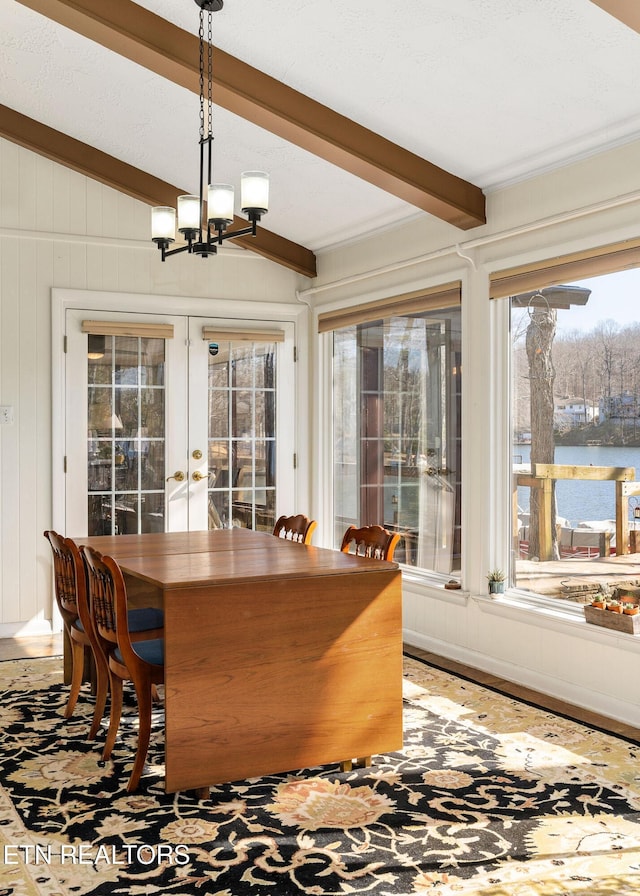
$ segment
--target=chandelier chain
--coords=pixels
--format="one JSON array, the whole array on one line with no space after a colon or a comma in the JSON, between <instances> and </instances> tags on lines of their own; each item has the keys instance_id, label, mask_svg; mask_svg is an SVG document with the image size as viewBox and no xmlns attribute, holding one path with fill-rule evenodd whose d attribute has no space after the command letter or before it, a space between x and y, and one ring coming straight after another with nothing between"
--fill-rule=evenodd
<instances>
[{"instance_id":1,"label":"chandelier chain","mask_svg":"<svg viewBox=\"0 0 640 896\"><path fill-rule=\"evenodd\" d=\"M204 88L204 10L201 6L199 20L199 76L200 98L200 114L199 133L201 144L204 139L205 133L205 122L204 105L205 101Z\"/></svg>"},{"instance_id":2,"label":"chandelier chain","mask_svg":"<svg viewBox=\"0 0 640 896\"><path fill-rule=\"evenodd\" d=\"M212 11L210 7L208 14L208 90L208 137L213 137L212 115L213 103L212 93L213 85L213 51L212 28Z\"/></svg>"}]
</instances>

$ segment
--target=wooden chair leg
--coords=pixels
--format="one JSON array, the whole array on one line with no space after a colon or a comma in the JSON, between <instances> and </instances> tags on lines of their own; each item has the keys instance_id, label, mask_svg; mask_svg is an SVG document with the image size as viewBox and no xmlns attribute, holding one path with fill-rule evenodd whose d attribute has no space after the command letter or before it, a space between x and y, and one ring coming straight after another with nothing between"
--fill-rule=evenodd
<instances>
[{"instance_id":1,"label":"wooden chair leg","mask_svg":"<svg viewBox=\"0 0 640 896\"><path fill-rule=\"evenodd\" d=\"M76 705L82 683L84 666L84 659L85 649L83 644L71 639L72 665L71 687L67 703L63 714L65 718L70 718Z\"/></svg>"},{"instance_id":2,"label":"wooden chair leg","mask_svg":"<svg viewBox=\"0 0 640 896\"><path fill-rule=\"evenodd\" d=\"M139 722L138 743L133 766L126 792L134 792L137 788L143 769L149 746L151 729L152 687L151 682L141 682L139 686L135 681L138 706Z\"/></svg>"},{"instance_id":3,"label":"wooden chair leg","mask_svg":"<svg viewBox=\"0 0 640 896\"><path fill-rule=\"evenodd\" d=\"M110 674L111 705L110 712L110 722L105 745L102 756L103 761L107 761L110 757L114 746L120 721L122 709L123 691L123 682L116 674Z\"/></svg>"},{"instance_id":4,"label":"wooden chair leg","mask_svg":"<svg viewBox=\"0 0 640 896\"><path fill-rule=\"evenodd\" d=\"M104 657L95 658L96 682L95 706L92 723L88 738L93 740L96 736L101 722L104 715L109 686L109 678L108 669Z\"/></svg>"}]
</instances>

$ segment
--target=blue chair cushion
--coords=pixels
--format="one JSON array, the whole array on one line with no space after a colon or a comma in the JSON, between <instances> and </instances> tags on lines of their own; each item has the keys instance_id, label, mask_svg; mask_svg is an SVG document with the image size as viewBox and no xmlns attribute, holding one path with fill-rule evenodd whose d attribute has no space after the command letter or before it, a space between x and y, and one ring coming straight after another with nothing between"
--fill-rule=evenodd
<instances>
[{"instance_id":1,"label":"blue chair cushion","mask_svg":"<svg viewBox=\"0 0 640 896\"><path fill-rule=\"evenodd\" d=\"M79 617L77 619L73 621L72 626L74 628L82 632L85 632L84 627Z\"/></svg>"},{"instance_id":2,"label":"blue chair cushion","mask_svg":"<svg viewBox=\"0 0 640 896\"><path fill-rule=\"evenodd\" d=\"M128 626L130 632L135 633L164 627L164 615L162 609L152 608L140 608L128 610Z\"/></svg>"},{"instance_id":3,"label":"blue chair cushion","mask_svg":"<svg viewBox=\"0 0 640 896\"><path fill-rule=\"evenodd\" d=\"M152 665L160 666L164 665L164 639L153 639L151 640L134 642L132 645L134 652L144 661ZM119 648L116 648L113 655L118 662L125 663Z\"/></svg>"}]
</instances>

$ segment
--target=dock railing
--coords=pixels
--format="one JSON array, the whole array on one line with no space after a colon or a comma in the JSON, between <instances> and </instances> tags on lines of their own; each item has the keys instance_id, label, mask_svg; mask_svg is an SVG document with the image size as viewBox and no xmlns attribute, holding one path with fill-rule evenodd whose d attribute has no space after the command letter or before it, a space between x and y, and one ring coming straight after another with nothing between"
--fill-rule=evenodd
<instances>
[{"instance_id":1,"label":"dock railing","mask_svg":"<svg viewBox=\"0 0 640 896\"><path fill-rule=\"evenodd\" d=\"M558 480L615 481L616 554L625 554L630 553L629 498L640 495L640 482L635 481L635 467L586 466L547 464L533 464L531 472L515 472L514 477L514 508L517 508L517 486L523 486L538 490L538 511L539 560L553 560L553 542L551 525L552 513L552 483ZM631 548L636 549L636 537L634 531ZM518 518L515 512L514 521Z\"/></svg>"}]
</instances>

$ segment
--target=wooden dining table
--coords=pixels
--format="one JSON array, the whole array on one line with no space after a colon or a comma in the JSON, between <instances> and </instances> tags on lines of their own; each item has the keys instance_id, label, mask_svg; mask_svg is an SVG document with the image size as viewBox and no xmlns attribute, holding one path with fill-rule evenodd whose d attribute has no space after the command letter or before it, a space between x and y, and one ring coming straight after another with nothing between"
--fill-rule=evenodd
<instances>
[{"instance_id":1,"label":"wooden dining table","mask_svg":"<svg viewBox=\"0 0 640 896\"><path fill-rule=\"evenodd\" d=\"M348 763L402 747L402 679L401 574L397 564L291 542L268 534L240 528L210 531L86 537L76 540L118 560L133 600L163 606L165 619L165 791L197 790L202 793L211 785L334 763Z\"/></svg>"}]
</instances>

